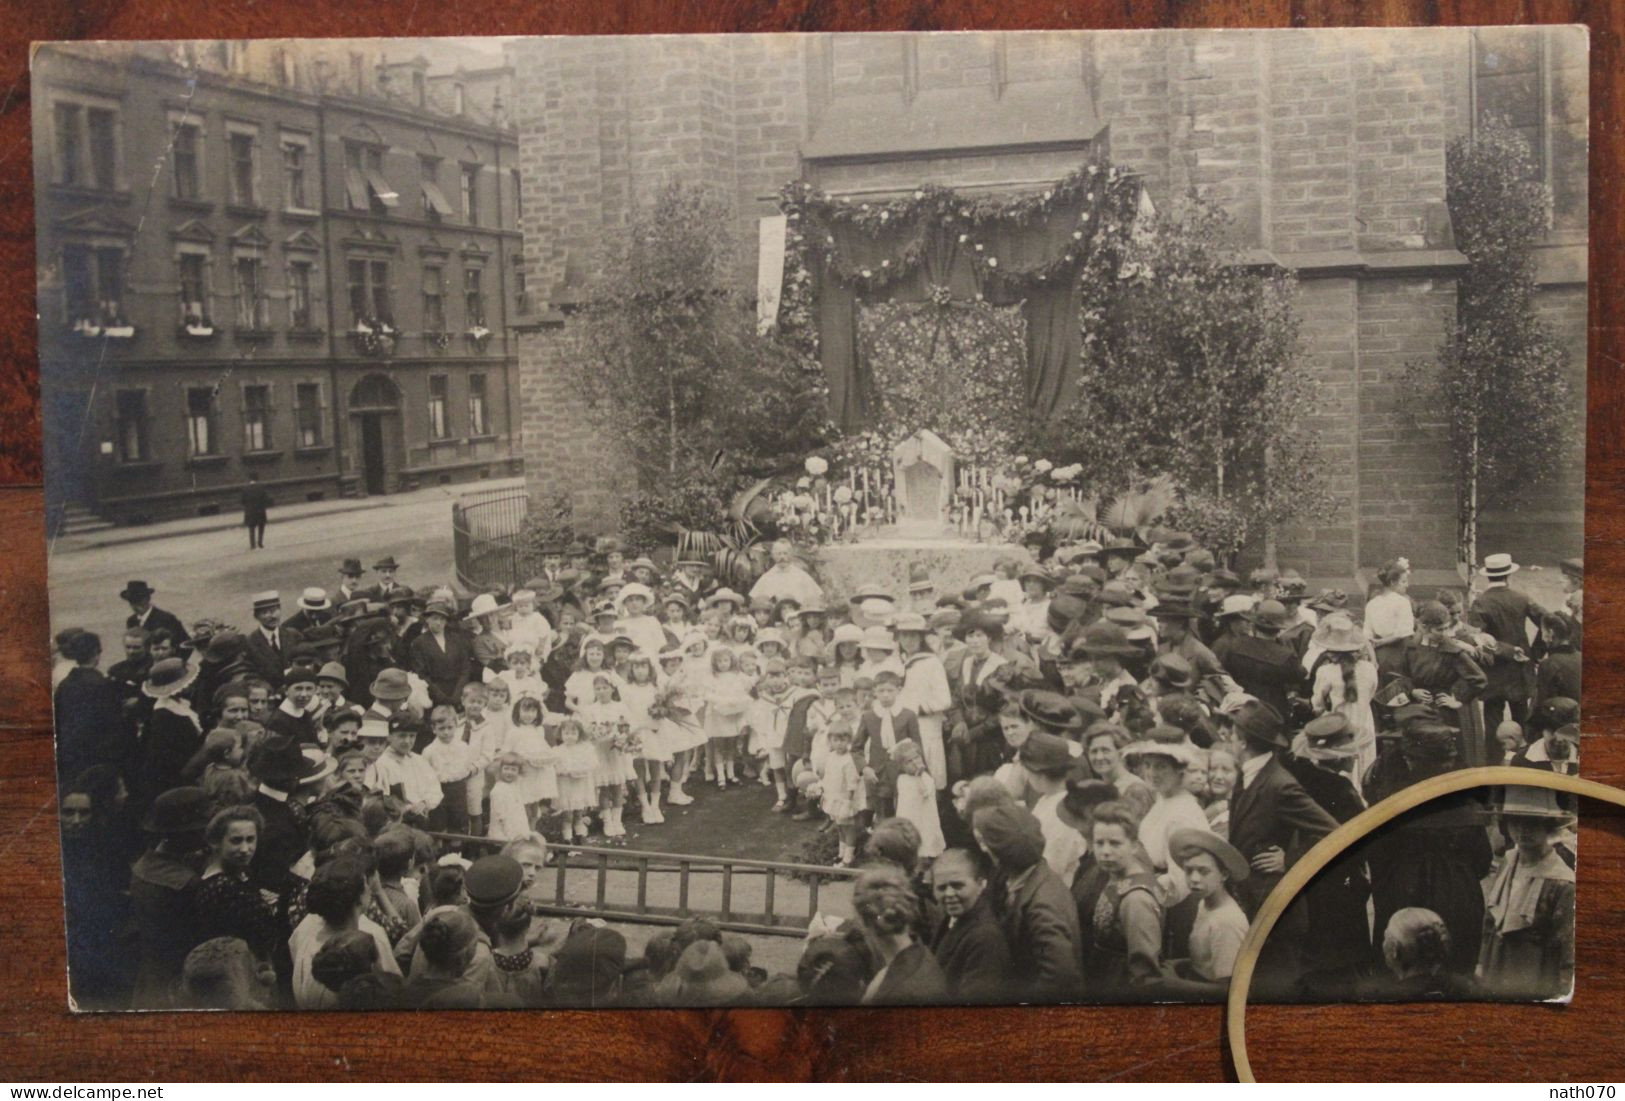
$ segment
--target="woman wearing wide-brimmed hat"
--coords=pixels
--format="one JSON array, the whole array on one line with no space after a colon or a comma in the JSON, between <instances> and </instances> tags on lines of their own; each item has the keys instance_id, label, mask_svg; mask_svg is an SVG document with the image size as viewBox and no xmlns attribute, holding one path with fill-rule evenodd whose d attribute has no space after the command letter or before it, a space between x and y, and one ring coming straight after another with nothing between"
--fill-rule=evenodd
<instances>
[{"instance_id":1,"label":"woman wearing wide-brimmed hat","mask_svg":"<svg viewBox=\"0 0 1625 1101\"><path fill-rule=\"evenodd\" d=\"M1311 652L1318 649L1323 658L1314 669L1310 701L1318 715L1336 714L1345 718L1354 732L1354 763L1352 773L1356 787L1376 758L1377 748L1372 699L1378 687L1378 667L1363 632L1346 613L1338 612L1326 616L1317 626L1310 644Z\"/></svg>"},{"instance_id":2,"label":"woman wearing wide-brimmed hat","mask_svg":"<svg viewBox=\"0 0 1625 1101\"><path fill-rule=\"evenodd\" d=\"M173 983L178 979L187 953L203 939L194 902L199 879L194 860L210 818L210 796L199 787L173 787L159 794L142 820L142 829L153 837L153 846L136 861L131 873L130 900L137 937L138 960L136 985L130 1008L167 1008Z\"/></svg>"},{"instance_id":3,"label":"woman wearing wide-brimmed hat","mask_svg":"<svg viewBox=\"0 0 1625 1101\"><path fill-rule=\"evenodd\" d=\"M1489 889L1478 974L1487 989L1497 995L1527 998L1549 998L1567 994L1573 985L1575 873L1553 845L1574 822L1574 816L1559 806L1554 792L1539 788L1509 787L1499 812L1501 823L1513 842Z\"/></svg>"},{"instance_id":4,"label":"woman wearing wide-brimmed hat","mask_svg":"<svg viewBox=\"0 0 1625 1101\"><path fill-rule=\"evenodd\" d=\"M149 807L160 793L183 784L185 765L201 746L203 734L201 721L185 696L197 677L197 669L180 658L169 658L155 663L142 685L142 695L153 702L140 745L132 779L132 796L138 809Z\"/></svg>"},{"instance_id":5,"label":"woman wearing wide-brimmed hat","mask_svg":"<svg viewBox=\"0 0 1625 1101\"><path fill-rule=\"evenodd\" d=\"M1475 659L1470 645L1448 636L1449 613L1438 601L1426 601L1417 609L1414 636L1405 642L1399 662L1392 669L1391 676L1407 678L1411 687L1411 695L1435 706L1460 732L1458 747L1458 767L1481 765L1488 759L1482 706L1477 702L1488 684L1486 673ZM1379 668L1385 678L1390 675L1379 657ZM1496 759L1499 755L1499 743L1496 743Z\"/></svg>"},{"instance_id":6,"label":"woman wearing wide-brimmed hat","mask_svg":"<svg viewBox=\"0 0 1625 1101\"><path fill-rule=\"evenodd\" d=\"M1170 904L1184 898L1188 889L1178 864L1170 858L1169 838L1178 829L1209 829L1208 819L1198 800L1184 785L1185 772L1195 758L1196 750L1176 727L1156 727L1148 738L1131 744L1121 751L1124 763L1144 780L1154 795L1153 802L1140 821L1138 837L1157 876L1163 900Z\"/></svg>"}]
</instances>

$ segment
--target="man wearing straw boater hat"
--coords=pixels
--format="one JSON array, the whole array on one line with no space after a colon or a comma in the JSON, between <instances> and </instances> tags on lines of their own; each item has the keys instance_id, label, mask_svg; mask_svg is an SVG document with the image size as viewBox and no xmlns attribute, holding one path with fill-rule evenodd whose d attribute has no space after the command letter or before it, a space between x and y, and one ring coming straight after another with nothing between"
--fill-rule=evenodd
<instances>
[{"instance_id":1,"label":"man wearing straw boater hat","mask_svg":"<svg viewBox=\"0 0 1625 1101\"><path fill-rule=\"evenodd\" d=\"M258 675L274 687L280 687L285 671L301 641L299 634L282 623L280 594L273 589L254 594L252 608L258 626L247 634L245 646L246 657Z\"/></svg>"},{"instance_id":2,"label":"man wearing straw boater hat","mask_svg":"<svg viewBox=\"0 0 1625 1101\"><path fill-rule=\"evenodd\" d=\"M1527 596L1509 586L1509 577L1520 569L1510 554L1498 553L1486 556L1482 565L1487 587L1474 601L1466 617L1470 625L1493 636L1496 642L1495 658L1484 667L1488 682L1480 698L1484 705L1484 727L1492 733L1509 711L1512 720L1521 724L1526 721L1534 667L1530 659L1536 657L1526 628L1531 624L1538 633L1545 611Z\"/></svg>"},{"instance_id":3,"label":"man wearing straw boater hat","mask_svg":"<svg viewBox=\"0 0 1625 1101\"><path fill-rule=\"evenodd\" d=\"M297 603L298 610L285 621L285 626L303 636L309 630L329 622L333 619L334 607L325 590L320 587L313 586L304 589Z\"/></svg>"}]
</instances>

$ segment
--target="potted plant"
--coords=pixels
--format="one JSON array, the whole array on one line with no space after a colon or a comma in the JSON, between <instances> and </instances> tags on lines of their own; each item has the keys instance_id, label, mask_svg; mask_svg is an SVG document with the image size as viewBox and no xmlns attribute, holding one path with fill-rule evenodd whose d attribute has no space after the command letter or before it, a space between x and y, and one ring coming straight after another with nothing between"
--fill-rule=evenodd
<instances>
[{"instance_id":1,"label":"potted plant","mask_svg":"<svg viewBox=\"0 0 1625 1101\"><path fill-rule=\"evenodd\" d=\"M467 337L477 350L483 351L488 344L491 334L490 330L483 324L483 320L477 320L471 323L466 333Z\"/></svg>"},{"instance_id":2,"label":"potted plant","mask_svg":"<svg viewBox=\"0 0 1625 1101\"><path fill-rule=\"evenodd\" d=\"M183 312L182 331L185 336L196 338L205 338L213 336L215 331L212 321L204 312L201 303L195 302L188 302Z\"/></svg>"}]
</instances>

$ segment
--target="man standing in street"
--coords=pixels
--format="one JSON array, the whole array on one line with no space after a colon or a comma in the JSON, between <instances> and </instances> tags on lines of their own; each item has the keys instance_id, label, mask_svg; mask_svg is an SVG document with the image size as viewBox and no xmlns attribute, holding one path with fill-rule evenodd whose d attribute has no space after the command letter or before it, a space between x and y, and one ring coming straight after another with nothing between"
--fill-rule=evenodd
<instances>
[{"instance_id":1,"label":"man standing in street","mask_svg":"<svg viewBox=\"0 0 1625 1101\"><path fill-rule=\"evenodd\" d=\"M242 492L243 522L249 531L250 541L250 549L263 549L265 529L268 521L268 510L272 503L269 493L259 482L258 473L249 473L249 483Z\"/></svg>"}]
</instances>

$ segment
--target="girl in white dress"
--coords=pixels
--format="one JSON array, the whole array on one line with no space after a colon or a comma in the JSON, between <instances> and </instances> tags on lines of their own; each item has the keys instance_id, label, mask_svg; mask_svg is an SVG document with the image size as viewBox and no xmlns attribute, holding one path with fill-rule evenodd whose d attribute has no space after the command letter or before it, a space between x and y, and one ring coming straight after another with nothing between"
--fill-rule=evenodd
<instances>
[{"instance_id":1,"label":"girl in white dress","mask_svg":"<svg viewBox=\"0 0 1625 1101\"><path fill-rule=\"evenodd\" d=\"M497 762L498 779L490 791L490 824L488 836L494 840L509 841L528 836L532 833L531 822L519 790L518 782L525 766L524 760L518 753L504 753Z\"/></svg>"},{"instance_id":2,"label":"girl in white dress","mask_svg":"<svg viewBox=\"0 0 1625 1101\"><path fill-rule=\"evenodd\" d=\"M898 768L896 780L897 815L912 822L918 831L921 839L918 855L923 859L933 859L945 851L946 845L938 813L936 784L927 769L922 749L913 740L903 739L893 749L893 758Z\"/></svg>"},{"instance_id":3,"label":"girl in white dress","mask_svg":"<svg viewBox=\"0 0 1625 1101\"><path fill-rule=\"evenodd\" d=\"M582 643L576 670L567 678L564 689L567 710L573 714L579 714L580 710L593 701L596 695L593 685L595 678L600 675L609 675L613 686L619 688L619 680L609 668L609 652L607 644L603 640L590 636Z\"/></svg>"},{"instance_id":4,"label":"girl in white dress","mask_svg":"<svg viewBox=\"0 0 1625 1101\"><path fill-rule=\"evenodd\" d=\"M637 779L630 759L622 747L630 731L630 721L625 705L617 696L617 678L610 672L599 672L593 678L594 699L577 710L577 716L583 723L598 754L599 766L594 775L594 783L598 791L600 813L604 836L608 838L625 836L622 817L626 781Z\"/></svg>"},{"instance_id":5,"label":"girl in white dress","mask_svg":"<svg viewBox=\"0 0 1625 1101\"><path fill-rule=\"evenodd\" d=\"M668 802L676 806L690 805L693 800L682 788L690 773L696 750L703 750L706 740L699 710L699 703L689 692L685 653L677 648L662 653L660 686L662 703L656 705L659 713L656 717L662 748L670 753Z\"/></svg>"},{"instance_id":6,"label":"girl in white dress","mask_svg":"<svg viewBox=\"0 0 1625 1101\"><path fill-rule=\"evenodd\" d=\"M593 778L598 766L598 752L587 738L581 722L574 718L567 718L559 724L559 744L556 763L559 793L556 805L563 818L562 826L565 840L588 838L586 816L590 809L597 806L597 791Z\"/></svg>"},{"instance_id":7,"label":"girl in white dress","mask_svg":"<svg viewBox=\"0 0 1625 1101\"><path fill-rule=\"evenodd\" d=\"M544 725L546 714L542 701L533 696L521 696L513 705L509 727L503 745L503 752L516 754L525 761L525 767L517 781L518 792L525 806L528 819L532 828L558 793L556 776L554 768L555 753L546 736Z\"/></svg>"},{"instance_id":8,"label":"girl in white dress","mask_svg":"<svg viewBox=\"0 0 1625 1101\"><path fill-rule=\"evenodd\" d=\"M505 682L512 698L516 699L527 694L538 699L545 699L548 693L547 685L536 672L534 649L530 643L515 643L510 645L503 658L508 668L491 678Z\"/></svg>"},{"instance_id":9,"label":"girl in white dress","mask_svg":"<svg viewBox=\"0 0 1625 1101\"><path fill-rule=\"evenodd\" d=\"M703 687L705 706L704 726L708 740L707 755L719 789L738 782L735 770L735 748L744 714L751 702L751 681L739 670L735 652L726 646L719 646L711 652L710 674Z\"/></svg>"},{"instance_id":10,"label":"girl in white dress","mask_svg":"<svg viewBox=\"0 0 1625 1101\"><path fill-rule=\"evenodd\" d=\"M635 651L628 662L627 682L621 687L621 694L630 725L638 740L638 751L632 762L635 772L643 823L656 824L664 821L659 806L661 783L665 775L665 765L670 759L658 722L650 712L661 691L656 681L653 659L641 651Z\"/></svg>"},{"instance_id":11,"label":"girl in white dress","mask_svg":"<svg viewBox=\"0 0 1625 1101\"><path fill-rule=\"evenodd\" d=\"M1186 828L1210 832L1208 818L1195 796L1183 787L1183 774L1195 748L1182 743L1142 741L1125 748L1122 755L1125 763L1139 774L1154 793L1154 802L1141 821L1138 836L1153 866L1165 905L1170 906L1184 899L1189 891L1181 868L1170 856L1169 839L1175 830Z\"/></svg>"}]
</instances>

